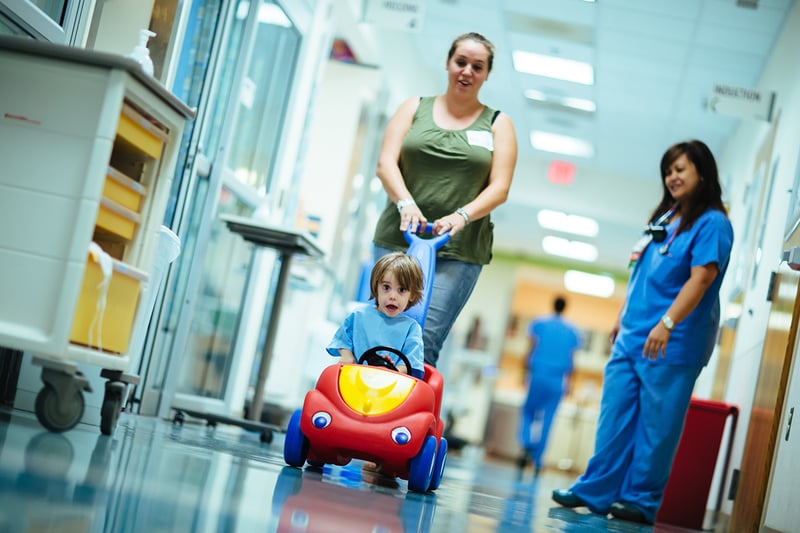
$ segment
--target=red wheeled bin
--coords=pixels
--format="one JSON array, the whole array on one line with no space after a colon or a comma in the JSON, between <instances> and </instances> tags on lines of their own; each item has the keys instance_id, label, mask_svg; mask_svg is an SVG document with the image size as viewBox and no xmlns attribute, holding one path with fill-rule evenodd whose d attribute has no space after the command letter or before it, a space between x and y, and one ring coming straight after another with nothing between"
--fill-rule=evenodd
<instances>
[{"instance_id":1,"label":"red wheeled bin","mask_svg":"<svg viewBox=\"0 0 800 533\"><path fill-rule=\"evenodd\" d=\"M684 428L656 521L693 529L702 529L711 485L727 420L731 417L731 423L715 510L714 520L720 511L730 457L738 416L738 407L721 402L692 398L687 414Z\"/></svg>"}]
</instances>

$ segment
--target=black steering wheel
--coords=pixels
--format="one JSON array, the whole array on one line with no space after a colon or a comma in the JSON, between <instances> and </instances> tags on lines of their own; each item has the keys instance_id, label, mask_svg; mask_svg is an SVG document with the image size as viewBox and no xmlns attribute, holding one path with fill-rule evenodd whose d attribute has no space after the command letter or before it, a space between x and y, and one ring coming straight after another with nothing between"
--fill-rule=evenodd
<instances>
[{"instance_id":1,"label":"black steering wheel","mask_svg":"<svg viewBox=\"0 0 800 533\"><path fill-rule=\"evenodd\" d=\"M371 366L378 366L388 368L396 371L398 370L395 364L387 356L381 355L377 352L388 351L398 356L406 366L406 371L408 375L412 375L412 368L409 360L401 351L387 346L375 346L365 351L359 358L357 362L359 364L366 363Z\"/></svg>"}]
</instances>

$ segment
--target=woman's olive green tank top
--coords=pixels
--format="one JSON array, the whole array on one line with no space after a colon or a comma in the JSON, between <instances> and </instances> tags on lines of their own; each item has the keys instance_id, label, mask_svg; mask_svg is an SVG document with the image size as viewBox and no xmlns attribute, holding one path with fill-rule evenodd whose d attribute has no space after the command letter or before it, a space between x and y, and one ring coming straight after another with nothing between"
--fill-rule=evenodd
<instances>
[{"instance_id":1,"label":"woman's olive green tank top","mask_svg":"<svg viewBox=\"0 0 800 533\"><path fill-rule=\"evenodd\" d=\"M422 212L431 223L473 200L487 185L492 161L493 143L492 124L496 111L487 106L471 125L462 130L449 130L438 127L433 121L433 109L434 97L422 97L413 118L411 127L402 143L399 161L399 167L409 191ZM489 215L469 224L452 238L438 253L438 257L456 259L478 264L488 264L491 258L493 226ZM389 200L378 221L374 237L376 245L398 250L406 250L408 246L400 229L400 216L394 204Z\"/></svg>"}]
</instances>

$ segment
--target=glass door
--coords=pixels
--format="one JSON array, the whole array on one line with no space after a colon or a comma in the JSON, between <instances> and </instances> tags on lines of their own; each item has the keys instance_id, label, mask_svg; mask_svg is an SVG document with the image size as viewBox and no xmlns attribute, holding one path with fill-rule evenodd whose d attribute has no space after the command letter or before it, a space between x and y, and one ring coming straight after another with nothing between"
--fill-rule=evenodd
<instances>
[{"instance_id":1,"label":"glass door","mask_svg":"<svg viewBox=\"0 0 800 533\"><path fill-rule=\"evenodd\" d=\"M219 42L218 67L214 69L204 117L195 127L200 129L188 149L189 174L184 190L176 189L169 211L178 223L183 249L164 299L164 310L153 346L153 354L170 354L166 361L151 361L148 374L151 384L144 393L142 412L148 414L155 409L161 417L167 417L173 404L189 409L230 411L230 381L240 370L236 342L243 303L250 277L253 250L219 220L220 213L249 216L265 206L270 194L270 180L300 44L300 35L277 3L266 0L255 2L240 0L228 5Z\"/></svg>"}]
</instances>

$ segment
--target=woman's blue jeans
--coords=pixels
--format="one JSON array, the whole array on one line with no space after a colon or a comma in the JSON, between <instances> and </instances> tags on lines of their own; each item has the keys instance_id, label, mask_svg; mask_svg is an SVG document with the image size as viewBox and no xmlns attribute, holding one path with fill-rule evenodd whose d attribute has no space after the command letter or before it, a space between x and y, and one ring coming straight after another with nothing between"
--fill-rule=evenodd
<instances>
[{"instance_id":1,"label":"woman's blue jeans","mask_svg":"<svg viewBox=\"0 0 800 533\"><path fill-rule=\"evenodd\" d=\"M464 262L458 260L437 258L432 291L430 293L428 310L423 331L424 353L424 361L436 367L442 346L453 325L470 296L477 282L480 273L483 265ZM382 256L395 251L384 247L375 246L373 256L375 261Z\"/></svg>"}]
</instances>

